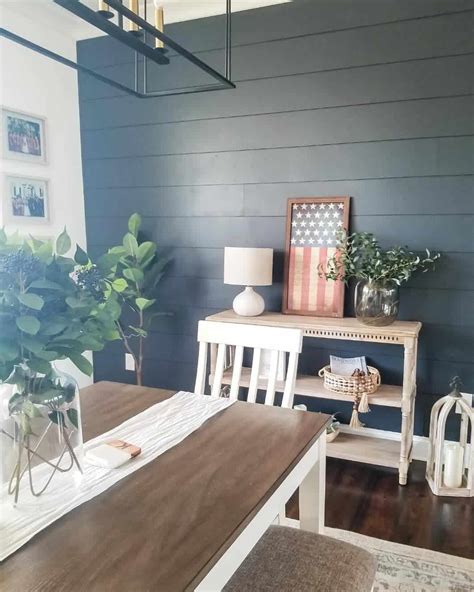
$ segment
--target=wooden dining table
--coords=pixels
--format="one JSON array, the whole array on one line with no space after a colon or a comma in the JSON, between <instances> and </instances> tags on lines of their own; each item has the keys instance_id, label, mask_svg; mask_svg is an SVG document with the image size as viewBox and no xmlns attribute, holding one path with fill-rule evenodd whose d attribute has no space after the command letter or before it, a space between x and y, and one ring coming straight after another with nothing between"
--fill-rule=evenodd
<instances>
[{"instance_id":1,"label":"wooden dining table","mask_svg":"<svg viewBox=\"0 0 474 592\"><path fill-rule=\"evenodd\" d=\"M242 402L237 402L210 419L180 443L91 500L76 508L48 527L0 564L0 589L10 592L170 592L188 590L215 592L222 589L268 527L274 521L292 494L299 488L301 528L321 533L324 523L325 467L325 429L330 417L326 415ZM98 436L147 408L172 396L173 391L107 382L99 382L80 391L84 441Z\"/></svg>"}]
</instances>

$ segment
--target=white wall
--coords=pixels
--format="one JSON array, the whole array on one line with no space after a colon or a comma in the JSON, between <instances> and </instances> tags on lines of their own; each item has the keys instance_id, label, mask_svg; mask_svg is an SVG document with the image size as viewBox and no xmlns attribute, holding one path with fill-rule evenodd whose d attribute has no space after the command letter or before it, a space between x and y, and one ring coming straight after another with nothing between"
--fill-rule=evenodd
<instances>
[{"instance_id":1,"label":"white wall","mask_svg":"<svg viewBox=\"0 0 474 592\"><path fill-rule=\"evenodd\" d=\"M84 202L82 177L77 76L75 71L35 52L2 38L0 42L0 104L12 110L21 111L46 118L46 133L47 165L42 165L8 159L0 159L1 193L5 191L4 173L8 173L50 179L50 224L23 224L19 230L39 236L57 235L65 225L73 243L78 243L84 248L86 244ZM25 3L17 11L10 2L1 6L0 19L3 27L49 49L74 60L76 52L76 43L73 36L60 31L60 22L50 21L47 25L25 14ZM82 386L92 381L77 370L68 366L68 371L75 376ZM6 231L16 230L13 225L6 225ZM0 212L0 225L4 224Z\"/></svg>"}]
</instances>

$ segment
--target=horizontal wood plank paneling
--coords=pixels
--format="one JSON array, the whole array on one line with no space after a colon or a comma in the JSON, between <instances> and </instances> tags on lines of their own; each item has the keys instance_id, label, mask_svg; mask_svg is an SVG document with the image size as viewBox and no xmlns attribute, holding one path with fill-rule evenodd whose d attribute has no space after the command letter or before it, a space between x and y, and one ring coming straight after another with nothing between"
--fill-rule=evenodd
<instances>
[{"instance_id":1,"label":"horizontal wood plank paneling","mask_svg":"<svg viewBox=\"0 0 474 592\"><path fill-rule=\"evenodd\" d=\"M167 275L174 277L190 277L206 279L222 279L223 274L224 248L194 247L181 247L160 245L159 253L171 257L171 261L167 269ZM422 274L416 274L408 281L408 286L427 290L432 289L445 289L450 290L452 285L461 290L474 290L474 256L470 253L449 252L443 251L441 260L436 263L436 273ZM281 250L275 252L274 260L273 281L278 282L283 282L283 270L284 254ZM111 245L90 243L89 252L93 257L97 257L104 253Z\"/></svg>"},{"instance_id":2,"label":"horizontal wood plank paneling","mask_svg":"<svg viewBox=\"0 0 474 592\"><path fill-rule=\"evenodd\" d=\"M392 63L401 61L467 53L474 51L474 42L472 34L473 12L424 18L424 27L420 29L418 19L401 22L392 22L364 28L356 28L288 39L280 39L257 44L241 45L233 48L233 77L236 82L319 71L358 67L370 64ZM148 88L154 91L208 83L211 79L182 56L171 56L173 67L150 65ZM95 68L100 74L131 87L134 83L135 68L133 51L129 51L126 62ZM196 52L198 57L219 71L223 71L224 57L221 41L217 49L204 52ZM84 99L96 99L101 97L120 96L121 92L101 83L89 86L83 96ZM351 52L346 51L347 46L351 46Z\"/></svg>"},{"instance_id":3,"label":"horizontal wood plank paneling","mask_svg":"<svg viewBox=\"0 0 474 592\"><path fill-rule=\"evenodd\" d=\"M308 146L343 143L370 142L411 138L425 138L474 134L473 96L434 99L331 109L255 116L233 119L222 125L222 120L211 120L153 125L135 128L125 127L108 130L97 130L85 132L83 138L83 150L88 159L105 159L121 157L134 158L142 156L169 154L181 154L184 145L187 153L197 153L245 150L294 146Z\"/></svg>"},{"instance_id":4,"label":"horizontal wood plank paneling","mask_svg":"<svg viewBox=\"0 0 474 592\"><path fill-rule=\"evenodd\" d=\"M157 157L153 156L131 159L91 160L84 168L84 181L87 188L135 186L206 184L228 184L282 182L293 181L383 178L388 177L465 175L474 173L474 137L402 140L307 147L300 147L197 154L187 154Z\"/></svg>"},{"instance_id":5,"label":"horizontal wood plank paneling","mask_svg":"<svg viewBox=\"0 0 474 592\"><path fill-rule=\"evenodd\" d=\"M130 188L89 189L88 194L88 217L102 217L105 211L119 217L127 217L138 208L143 216L155 217L158 210L161 217L238 216L281 216L285 209L288 196L299 197L325 195L350 195L354 198L351 205L352 215L419 215L468 214L472 212L474 185L474 176L448 177L400 178L339 181L314 181L298 183L279 183L261 184L163 187L159 186L133 188L133 201Z\"/></svg>"},{"instance_id":6,"label":"horizontal wood plank paneling","mask_svg":"<svg viewBox=\"0 0 474 592\"><path fill-rule=\"evenodd\" d=\"M241 117L253 114L331 108L342 106L460 95L473 94L473 84L468 75L473 56L461 56L422 60L378 66L365 66L360 68L241 82L235 89L226 93L216 93L211 102L205 93L191 96L179 96L142 100L130 97L92 101L83 100L81 107L81 123L84 129L101 129L111 127L149 125L154 123L205 119ZM93 83L91 77L84 77L79 90L86 88Z\"/></svg>"},{"instance_id":7,"label":"horizontal wood plank paneling","mask_svg":"<svg viewBox=\"0 0 474 592\"><path fill-rule=\"evenodd\" d=\"M315 181L303 183L285 183L285 194L281 193L279 184L249 184L244 186L244 214L249 216L270 215L280 216L286 204L287 196L352 195L351 211L353 215L428 215L451 214L470 214L473 210L474 176L456 177L448 177L401 178L337 181Z\"/></svg>"},{"instance_id":8,"label":"horizontal wood plank paneling","mask_svg":"<svg viewBox=\"0 0 474 592\"><path fill-rule=\"evenodd\" d=\"M214 247L237 246L266 246L280 250L284 248L285 217L217 217L212 220L212 225L206 217L191 218L187 217L148 217L143 220L143 230L164 246L193 247L208 247L211 243ZM389 246L397 243L408 244L413 250L427 248L453 252L465 252L470 253L474 251L474 238L471 231L474 220L474 214L446 216L440 215L414 217L401 215L383 216L352 216L351 221L351 230L372 232L380 236L382 245ZM110 223L104 226L103 219L96 217L89 220L88 227L89 239L92 245L100 238L100 244L111 244L120 242L124 232L126 220L122 218L116 221L114 216L109 216ZM457 232L446 232L446 225L457 227Z\"/></svg>"},{"instance_id":9,"label":"horizontal wood plank paneling","mask_svg":"<svg viewBox=\"0 0 474 592\"><path fill-rule=\"evenodd\" d=\"M281 302L286 201L289 197L352 195L351 229L375 232L383 245L404 244L417 251L426 247L444 252L435 272L416 276L401 291L401 318L422 320L424 326L420 338L416 433L426 433L428 412L435 396L445 392L451 375L461 374L467 391L474 391L474 218L473 39L471 33L474 1L423 0L345 3L304 1L239 13L234 16L234 78L238 81L236 90L145 100L114 96L116 91L80 75L80 92L88 240L91 253L96 256L120 240L132 211L142 212L144 235L156 241L173 259L156 293L161 309L172 314L157 320L151 332L145 374L146 383L167 388L192 389L197 356L196 329L199 320L229 305L240 288L222 285L223 250L224 246L259 246L275 248L274 285L260 289L270 309L279 310ZM313 373L328 360L328 354L367 355L388 382L400 383L402 372L401 348L381 345L306 340L300 369ZM211 62L221 56L218 20L213 18L169 26L170 33ZM113 44L101 39L79 43L79 55L84 64L111 72L124 79L130 76L128 56ZM95 356L95 377L131 381L134 375L123 370L123 352L117 342ZM378 408L363 417L368 426L399 430L400 412ZM192 79L177 61L166 70L160 69L161 84L176 78L182 86ZM339 404L311 399L310 408L334 412ZM350 404L341 404L342 419L350 419ZM347 293L346 314L351 314L350 289Z\"/></svg>"},{"instance_id":10,"label":"horizontal wood plank paneling","mask_svg":"<svg viewBox=\"0 0 474 592\"><path fill-rule=\"evenodd\" d=\"M439 0L435 1L415 0L404 2L397 0L384 0L383 4L369 0L359 0L357 4L346 3L343 10L335 3L316 4L310 0L303 2L299 0L300 6L294 1L291 6L282 5L268 8L264 11L245 11L234 13L232 20L233 30L232 43L234 47L247 44L253 45L267 41L301 37L375 26L382 24L406 20L435 17L441 15L454 15L458 12L464 13L474 7L473 0ZM167 33L175 40L193 52L213 49L223 45L222 17L215 19L203 19L199 21L170 24L166 27ZM93 68L126 61L129 56L127 48L115 41L110 42L104 38L97 38L79 46L80 59Z\"/></svg>"}]
</instances>

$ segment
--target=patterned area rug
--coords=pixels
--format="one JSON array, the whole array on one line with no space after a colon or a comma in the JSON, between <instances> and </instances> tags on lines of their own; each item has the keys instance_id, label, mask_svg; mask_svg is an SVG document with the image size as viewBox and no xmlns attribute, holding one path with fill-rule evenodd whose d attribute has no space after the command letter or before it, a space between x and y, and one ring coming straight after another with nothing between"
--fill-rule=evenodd
<instances>
[{"instance_id":1,"label":"patterned area rug","mask_svg":"<svg viewBox=\"0 0 474 592\"><path fill-rule=\"evenodd\" d=\"M376 555L378 559L378 568L373 592L474 592L474 561L467 559L410 546L385 541L365 536L357 533L331 528L326 528L326 534L333 537L364 548Z\"/></svg>"}]
</instances>

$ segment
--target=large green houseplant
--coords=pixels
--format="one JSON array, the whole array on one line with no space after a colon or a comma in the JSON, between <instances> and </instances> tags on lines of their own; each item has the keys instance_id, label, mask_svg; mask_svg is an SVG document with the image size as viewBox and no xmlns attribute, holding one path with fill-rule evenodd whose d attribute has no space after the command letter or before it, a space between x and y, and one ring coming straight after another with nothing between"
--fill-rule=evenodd
<instances>
[{"instance_id":1,"label":"large green houseplant","mask_svg":"<svg viewBox=\"0 0 474 592\"><path fill-rule=\"evenodd\" d=\"M370 325L387 325L393 322L398 315L399 301L399 286L408 280L417 271L426 272L433 268L436 260L440 257L439 253L433 254L426 248L426 256L422 256L405 248L400 246L387 249L382 249L376 237L371 233L363 232L348 234L341 232L336 253L325 265L319 265L319 275L327 279L347 282L352 278L357 280L355 295L355 316L364 323Z\"/></svg>"},{"instance_id":2,"label":"large green houseplant","mask_svg":"<svg viewBox=\"0 0 474 592\"><path fill-rule=\"evenodd\" d=\"M55 241L21 237L17 234L9 236L0 229L0 387L3 400L1 435L4 452L1 463L10 464L9 491L18 500L22 477L27 473L32 495L39 495L45 490L55 473L80 467L76 450L82 443L77 384L52 366L54 361L68 359L86 374L91 374L92 367L84 352L102 350L106 341L120 338L115 324L122 310L118 301L112 297L106 299L100 294L101 288L98 283L95 295L82 281L89 274L89 258L80 247L76 248L75 259L67 256L72 244L65 229ZM40 472L31 470L33 466L43 463L47 469L36 482L32 477Z\"/></svg>"},{"instance_id":3,"label":"large green houseplant","mask_svg":"<svg viewBox=\"0 0 474 592\"><path fill-rule=\"evenodd\" d=\"M128 231L124 236L121 244L109 249L107 253L97 260L97 266L104 283L104 293L106 301L119 302L123 315L115 320L116 328L123 342L126 352L132 356L134 362L137 384L142 386L145 355L145 343L154 319L167 313L157 310L156 289L157 285L163 276L165 268L170 259L166 256L157 256L157 246L154 242L142 239L140 231L142 220L139 214L135 213L128 219Z\"/></svg>"}]
</instances>

